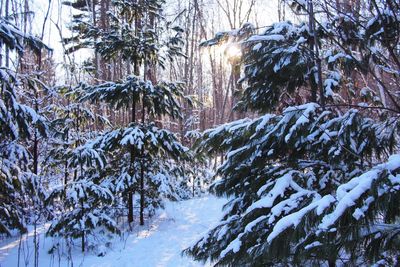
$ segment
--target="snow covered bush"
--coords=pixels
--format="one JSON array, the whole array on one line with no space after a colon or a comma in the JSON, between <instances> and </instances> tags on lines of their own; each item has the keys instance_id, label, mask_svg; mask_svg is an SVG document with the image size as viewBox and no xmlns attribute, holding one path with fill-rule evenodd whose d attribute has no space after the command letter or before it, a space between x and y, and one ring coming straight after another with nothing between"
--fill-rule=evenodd
<instances>
[{"instance_id":1,"label":"snow covered bush","mask_svg":"<svg viewBox=\"0 0 400 267\"><path fill-rule=\"evenodd\" d=\"M104 236L108 233L119 234L120 232L114 219L112 219L112 204L114 197L110 190L104 185L95 183L89 179L81 178L76 182L70 182L67 186L53 190L51 197L53 199L57 197L63 199L65 210L59 211L63 213L55 219L54 219L47 232L49 236L78 239L81 239L81 248L83 252L88 245L87 240L95 242L89 238L99 235ZM93 243L96 247L101 244Z\"/></svg>"},{"instance_id":2,"label":"snow covered bush","mask_svg":"<svg viewBox=\"0 0 400 267\"><path fill-rule=\"evenodd\" d=\"M368 182L359 186L364 190L353 194L346 204L340 201L344 196L335 194L341 187L344 194L358 185L360 177L369 176L362 173L370 167L368 160L372 157L384 155L394 148L397 133L398 123L389 124L372 121L353 109L342 115L333 110L323 110L316 104L312 103L288 108L281 115L272 115L268 114L253 120L248 119L234 122L206 132L199 149L210 152L228 151L226 160L217 173L224 178L215 183L211 189L218 195L233 197L226 206L224 220L189 251L200 259L207 258L218 259L220 264L245 264L251 262L270 264L295 260L287 256L305 253L302 249L315 239L322 244L327 241L323 234L333 235L337 238L348 238L347 233L337 233L333 226L336 221L333 217L335 207L344 217L345 211L355 220L370 219L365 213L381 214L382 218L375 219L377 224L386 220L383 210L368 211L369 206L384 195L384 190L372 187L374 181L385 184L380 185L388 193L398 186L386 179L397 176L399 162L395 162L396 157L391 158L394 165L387 170L385 166L373 168L370 172L375 173L375 169L380 169L379 173ZM321 245L320 260L338 256L332 253L333 248L327 249ZM365 191L372 195L375 190L380 191L379 195L369 198L363 195ZM331 227L320 228L330 217L332 221ZM366 207L363 199L368 199ZM313 255L314 260L318 260L317 256ZM386 147L382 144L393 144Z\"/></svg>"},{"instance_id":3,"label":"snow covered bush","mask_svg":"<svg viewBox=\"0 0 400 267\"><path fill-rule=\"evenodd\" d=\"M82 252L87 246L96 247L98 246L91 246L88 240L93 242L92 238L97 235L116 234L121 233L116 222L113 218L113 208L114 196L110 189L110 186L104 174L105 161L105 157L102 150L97 150L89 145L78 147L70 152L68 163L68 168L77 169L76 176L73 180L68 182L53 189L46 202L50 207L55 201L63 203L60 205L55 205L53 212L54 218L50 226L47 231L47 235L55 237L61 237L65 239L80 239Z\"/></svg>"},{"instance_id":4,"label":"snow covered bush","mask_svg":"<svg viewBox=\"0 0 400 267\"><path fill-rule=\"evenodd\" d=\"M152 212L156 208L162 205L163 199L179 199L176 190L176 186L179 181L181 170L178 165L178 161L184 161L189 159L188 149L179 143L175 135L167 130L161 129L152 124L144 125L140 123L135 124L131 123L125 128L109 131L90 142L90 145L97 149L107 152L109 157L109 165L106 169L108 178L110 182L110 189L117 195L123 195L132 190L139 193L141 201L145 201L138 206L151 207ZM129 154L130 149L140 152L134 159L133 166Z\"/></svg>"}]
</instances>

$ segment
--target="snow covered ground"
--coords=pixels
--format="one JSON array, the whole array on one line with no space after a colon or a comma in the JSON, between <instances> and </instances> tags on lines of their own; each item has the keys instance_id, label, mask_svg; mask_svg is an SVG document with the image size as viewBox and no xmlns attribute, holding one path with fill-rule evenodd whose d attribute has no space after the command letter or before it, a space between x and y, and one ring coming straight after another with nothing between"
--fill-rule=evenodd
<instances>
[{"instance_id":1,"label":"snow covered ground","mask_svg":"<svg viewBox=\"0 0 400 267\"><path fill-rule=\"evenodd\" d=\"M189 246L194 242L214 224L218 222L222 215L221 209L226 200L224 199L218 199L212 196L205 196L205 197L179 202L168 202L165 210L161 210L148 225L141 227L137 226L135 230L124 240L115 243L106 253L105 257L99 257L90 252L84 255L79 250L73 251L73 266L117 267L157 267L168 266L175 267L182 266L186 267L195 266L205 266L201 263L195 262L189 258L181 256L181 251ZM39 266L72 266L68 261L66 257L53 256L47 253L52 242L51 238L44 238L44 229L38 229L42 233L40 237L40 249ZM19 239L13 239L4 241L0 243L0 267L8 267L17 266L18 256ZM20 266L26 266L25 262L29 262L28 266L33 266L33 233L29 233L27 238L27 242L21 242L26 245L21 246L22 253L20 259Z\"/></svg>"}]
</instances>

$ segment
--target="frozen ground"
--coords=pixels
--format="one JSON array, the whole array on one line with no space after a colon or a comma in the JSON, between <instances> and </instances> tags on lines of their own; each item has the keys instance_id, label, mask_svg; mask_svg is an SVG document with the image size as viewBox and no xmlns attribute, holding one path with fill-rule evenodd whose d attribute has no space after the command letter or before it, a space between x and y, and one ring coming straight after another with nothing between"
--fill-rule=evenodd
<instances>
[{"instance_id":1,"label":"frozen ground","mask_svg":"<svg viewBox=\"0 0 400 267\"><path fill-rule=\"evenodd\" d=\"M127 238L114 243L112 247L108 249L104 257L99 257L90 252L84 255L78 250L72 251L72 265L66 256L51 256L47 252L53 241L49 238L44 238L43 232L46 230L41 229L39 266L69 266L118 267L158 267L167 266L176 267L205 266L201 263L195 262L189 258L181 256L181 251L192 244L196 240L214 224L218 222L222 213L221 209L226 200L218 199L212 196L205 196L205 197L179 202L170 202L166 205L166 209L158 212L154 219L146 226L136 228ZM10 267L18 265L18 248L21 247L20 266L33 266L33 244L32 233L28 234L26 242L22 242L23 246L19 246L19 239L6 240L0 243L0 267Z\"/></svg>"}]
</instances>

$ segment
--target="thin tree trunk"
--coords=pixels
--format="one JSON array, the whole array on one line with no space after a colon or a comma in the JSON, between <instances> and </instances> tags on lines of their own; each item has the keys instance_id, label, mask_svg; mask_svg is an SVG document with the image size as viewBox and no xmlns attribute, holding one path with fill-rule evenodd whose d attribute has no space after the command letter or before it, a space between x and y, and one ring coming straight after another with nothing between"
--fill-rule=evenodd
<instances>
[{"instance_id":1,"label":"thin tree trunk","mask_svg":"<svg viewBox=\"0 0 400 267\"><path fill-rule=\"evenodd\" d=\"M133 203L133 188L128 188L128 220L129 226L133 221L134 216ZM135 173L135 167L136 153L134 145L132 145L131 152L131 175L132 177ZM131 111L131 122L134 123L136 122L136 101L138 100L133 97ZM141 25L141 20L139 16L141 15L137 14L135 18L135 35L138 36ZM136 77L140 75L140 61L139 63L136 59L133 63L133 73ZM130 72L131 67L130 66L128 62L127 70ZM132 94L134 94L133 91Z\"/></svg>"},{"instance_id":2,"label":"thin tree trunk","mask_svg":"<svg viewBox=\"0 0 400 267\"><path fill-rule=\"evenodd\" d=\"M82 233L81 240L82 252L82 253L85 252L85 232L83 228ZM82 213L84 213L84 202L82 198L81 200L81 205Z\"/></svg>"},{"instance_id":3,"label":"thin tree trunk","mask_svg":"<svg viewBox=\"0 0 400 267\"><path fill-rule=\"evenodd\" d=\"M129 226L133 221L134 217L133 212L133 190L134 189L130 188L128 190L128 220ZM131 176L133 176L135 172L135 166L134 168L135 162L135 149L134 145L132 145L131 152ZM133 99L131 111L131 122L134 123L136 122L136 116L135 111L136 113L136 107L135 100Z\"/></svg>"},{"instance_id":4,"label":"thin tree trunk","mask_svg":"<svg viewBox=\"0 0 400 267\"><path fill-rule=\"evenodd\" d=\"M5 65L7 69L9 66L10 57L9 56L9 50L8 46L5 46ZM9 0L6 0L5 5L5 18L8 19L9 13Z\"/></svg>"},{"instance_id":5,"label":"thin tree trunk","mask_svg":"<svg viewBox=\"0 0 400 267\"><path fill-rule=\"evenodd\" d=\"M82 251L83 252L85 252L85 233L86 232L82 231L81 241Z\"/></svg>"},{"instance_id":6,"label":"thin tree trunk","mask_svg":"<svg viewBox=\"0 0 400 267\"><path fill-rule=\"evenodd\" d=\"M141 154L141 160L140 187L140 225L144 225L144 216L145 200L144 181L144 170L145 166L144 161L144 148L142 145ZM145 119L145 111L144 96L143 94L142 107L142 124L144 127Z\"/></svg>"},{"instance_id":7,"label":"thin tree trunk","mask_svg":"<svg viewBox=\"0 0 400 267\"><path fill-rule=\"evenodd\" d=\"M311 91L311 101L315 103L317 102L317 85L312 81L316 79L311 79L311 85L310 83ZM309 29L312 33L313 25L313 15L311 12L312 1L308 1L309 17ZM311 38L310 41L310 51L312 51L314 58L315 56L314 54L315 38Z\"/></svg>"},{"instance_id":8,"label":"thin tree trunk","mask_svg":"<svg viewBox=\"0 0 400 267\"><path fill-rule=\"evenodd\" d=\"M318 34L315 28L315 20L313 6L313 2L309 0L309 4L310 22L311 27L310 29L313 35L314 51L313 49L314 55L314 61L316 62L317 68L317 80L318 78L317 85L319 90L320 98L320 103L323 109L325 106L325 98L322 79L322 70L321 61L319 53L318 36Z\"/></svg>"}]
</instances>

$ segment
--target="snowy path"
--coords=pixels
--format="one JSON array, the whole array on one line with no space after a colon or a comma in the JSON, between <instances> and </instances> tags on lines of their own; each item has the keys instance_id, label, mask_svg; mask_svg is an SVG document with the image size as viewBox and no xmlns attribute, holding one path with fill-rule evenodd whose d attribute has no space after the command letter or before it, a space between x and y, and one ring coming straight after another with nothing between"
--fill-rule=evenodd
<instances>
[{"instance_id":1,"label":"snowy path","mask_svg":"<svg viewBox=\"0 0 400 267\"><path fill-rule=\"evenodd\" d=\"M118 267L160 267L164 266L179 267L204 266L203 264L193 261L189 258L181 256L181 251L190 245L195 241L214 224L218 222L222 214L221 209L226 200L222 199L218 199L212 196L204 197L175 203L171 202L166 205L166 209L159 212L150 224L136 230L124 241L114 244L113 248L108 251L104 257L98 257L92 254L83 255L78 251L73 251L73 266ZM18 242L14 241L6 244L0 242L0 267L8 267L17 266ZM58 259L52 258L47 252L52 239L42 239L39 264L40 266L70 266L65 258L61 258L60 265ZM25 266L23 259L20 266Z\"/></svg>"}]
</instances>

